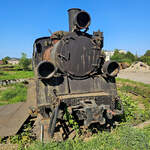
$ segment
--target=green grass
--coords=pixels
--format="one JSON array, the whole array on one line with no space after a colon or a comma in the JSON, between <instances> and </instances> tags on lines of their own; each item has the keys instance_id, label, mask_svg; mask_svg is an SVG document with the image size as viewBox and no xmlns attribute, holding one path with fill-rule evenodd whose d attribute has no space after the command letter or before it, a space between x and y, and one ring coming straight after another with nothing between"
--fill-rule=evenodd
<instances>
[{"instance_id":1,"label":"green grass","mask_svg":"<svg viewBox=\"0 0 150 150\"><path fill-rule=\"evenodd\" d=\"M133 81L126 79L117 79L117 82L122 84L122 86L120 90L124 91L125 92L131 92L129 91L134 92L144 97L150 98L150 84L146 84L138 82Z\"/></svg>"},{"instance_id":2,"label":"green grass","mask_svg":"<svg viewBox=\"0 0 150 150\"><path fill-rule=\"evenodd\" d=\"M22 102L26 100L27 94L27 88L24 84L20 83L16 84L14 84L9 86L5 89L4 90L0 90L0 105L9 104L20 102Z\"/></svg>"},{"instance_id":3,"label":"green grass","mask_svg":"<svg viewBox=\"0 0 150 150\"><path fill-rule=\"evenodd\" d=\"M0 65L0 67L9 67L14 65L11 64L4 64Z\"/></svg>"},{"instance_id":4,"label":"green grass","mask_svg":"<svg viewBox=\"0 0 150 150\"><path fill-rule=\"evenodd\" d=\"M139 86L144 87L150 88L150 84L146 84L139 82L133 81L128 79L116 78L116 81L119 82L124 83L126 83L130 84L128 83L134 84Z\"/></svg>"},{"instance_id":5,"label":"green grass","mask_svg":"<svg viewBox=\"0 0 150 150\"><path fill-rule=\"evenodd\" d=\"M134 128L130 126L122 126L115 129L111 132L104 132L100 133L97 135L93 136L89 141L85 142L80 139L76 138L75 140L69 140L62 142L50 142L46 144L42 145L42 143L38 142L36 142L28 148L26 149L29 150L146 150L150 149L150 128L145 129L143 130Z\"/></svg>"},{"instance_id":6,"label":"green grass","mask_svg":"<svg viewBox=\"0 0 150 150\"><path fill-rule=\"evenodd\" d=\"M124 106L124 114L120 117L122 121L118 127L110 132L105 131L96 135L88 141L87 142L83 141L79 138L77 138L74 140L69 140L62 142L50 142L45 144L39 143L41 142L36 142L30 146L27 150L146 150L150 149L150 126L147 127L143 129L138 129L133 127L133 125L135 125L146 120L150 119L150 105L148 99L150 95L149 93L150 89L150 85L145 84L132 81L124 79L117 79L117 84L121 84L118 87L118 93L121 99ZM138 105L140 103L144 104L145 108L141 109ZM134 92L138 94L138 96L136 96L130 93L130 91Z\"/></svg>"},{"instance_id":7,"label":"green grass","mask_svg":"<svg viewBox=\"0 0 150 150\"><path fill-rule=\"evenodd\" d=\"M133 81L132 81L125 79L117 79L118 89L118 93L120 96L124 105L124 121L134 123L132 124L137 124L137 123L145 121L150 119L150 85ZM138 104L143 104L144 106L144 108L140 108L139 109ZM135 93L137 95L135 95L131 93Z\"/></svg>"},{"instance_id":8,"label":"green grass","mask_svg":"<svg viewBox=\"0 0 150 150\"><path fill-rule=\"evenodd\" d=\"M0 71L0 80L4 80L19 79L30 78L34 77L34 75L33 71Z\"/></svg>"},{"instance_id":9,"label":"green grass","mask_svg":"<svg viewBox=\"0 0 150 150\"><path fill-rule=\"evenodd\" d=\"M29 131L31 130L25 131L19 135L10 137L10 142L12 143L16 143L20 144L20 150L76 150L146 150L150 149L150 126L146 127L143 129L139 129L132 127L135 125L146 120L150 119L150 106L149 97L150 85L145 84L132 81L124 79L117 79L118 91L118 93L122 100L123 106L124 104L124 113L120 118L122 121L117 127L110 132L106 131L100 132L99 133L92 136L89 140L85 142L80 138L76 138L73 140L67 140L62 142L58 142L50 141L49 143L45 143L45 144L38 141L33 141L35 142L30 141L30 136ZM10 97L10 104L12 100L12 96L14 96L16 92L11 92L13 88L13 91L17 91L16 93L19 93L19 96L26 92L25 91L22 93L18 91L16 85L12 86L13 87L8 87L11 89L10 92L7 88L8 91L4 94L5 99L3 98L0 102L7 102L6 98L6 96L8 100ZM144 104L144 108L139 108L138 104L140 103ZM130 91L134 92L138 94L138 96L134 96L136 95L130 93ZM17 86L23 89L22 85ZM29 147L25 148L25 145L29 145ZM26 127L30 129L30 126L26 125L28 126ZM0 92L0 96L1 94L2 95L1 91Z\"/></svg>"}]
</instances>

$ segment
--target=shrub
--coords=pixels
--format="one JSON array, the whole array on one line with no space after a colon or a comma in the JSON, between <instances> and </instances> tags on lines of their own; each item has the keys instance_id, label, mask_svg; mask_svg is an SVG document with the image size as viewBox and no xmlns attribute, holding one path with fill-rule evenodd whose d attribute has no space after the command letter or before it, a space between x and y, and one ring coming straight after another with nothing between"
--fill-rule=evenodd
<instances>
[{"instance_id":1,"label":"shrub","mask_svg":"<svg viewBox=\"0 0 150 150\"><path fill-rule=\"evenodd\" d=\"M26 57L28 56L24 53L22 53L22 56L19 62L19 66L24 70L29 70L29 65L31 64L31 60Z\"/></svg>"}]
</instances>

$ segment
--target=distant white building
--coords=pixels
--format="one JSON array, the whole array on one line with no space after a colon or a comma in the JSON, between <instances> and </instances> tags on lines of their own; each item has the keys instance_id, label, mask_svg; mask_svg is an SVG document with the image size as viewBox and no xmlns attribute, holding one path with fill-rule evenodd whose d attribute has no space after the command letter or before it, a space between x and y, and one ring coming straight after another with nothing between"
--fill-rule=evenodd
<instances>
[{"instance_id":1,"label":"distant white building","mask_svg":"<svg viewBox=\"0 0 150 150\"><path fill-rule=\"evenodd\" d=\"M122 49L121 50L120 48L119 53L123 53L126 54L128 52Z\"/></svg>"},{"instance_id":2,"label":"distant white building","mask_svg":"<svg viewBox=\"0 0 150 150\"><path fill-rule=\"evenodd\" d=\"M19 64L19 59L17 58L12 58L8 60L8 63L13 65L18 64Z\"/></svg>"},{"instance_id":3,"label":"distant white building","mask_svg":"<svg viewBox=\"0 0 150 150\"><path fill-rule=\"evenodd\" d=\"M105 60L107 61L110 60L111 56L113 56L114 52L115 51L104 51L104 52L106 56Z\"/></svg>"},{"instance_id":4,"label":"distant white building","mask_svg":"<svg viewBox=\"0 0 150 150\"><path fill-rule=\"evenodd\" d=\"M114 55L114 51L109 51L105 50L104 52L106 56L105 60L107 61L111 59L110 58ZM121 49L119 49L119 53L123 53L126 54L127 52L125 50Z\"/></svg>"}]
</instances>

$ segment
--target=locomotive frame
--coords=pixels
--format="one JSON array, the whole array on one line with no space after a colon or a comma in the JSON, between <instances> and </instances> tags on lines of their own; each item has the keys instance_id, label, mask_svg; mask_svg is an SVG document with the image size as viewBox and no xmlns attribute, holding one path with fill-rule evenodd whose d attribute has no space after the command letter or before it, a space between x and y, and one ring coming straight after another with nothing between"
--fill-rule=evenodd
<instances>
[{"instance_id":1,"label":"locomotive frame","mask_svg":"<svg viewBox=\"0 0 150 150\"><path fill-rule=\"evenodd\" d=\"M34 43L33 52L33 66L36 77L36 86L37 104L39 112L43 119L49 119L49 123L47 133L53 138L57 120L63 120L64 108L68 108L70 114L78 121L79 125L87 127L94 123L98 123L102 125L106 124L108 120L113 120L113 116L119 115L123 113L123 107L120 99L117 94L116 83L115 78L119 71L119 66L117 62L113 61L109 61L105 62L105 57L102 53L103 41L103 33L98 30L97 32L93 32L93 36L87 33L91 20L90 15L86 12L80 9L76 8L68 9L69 19L69 32L62 31L58 31L54 33L49 37L44 37L36 39ZM122 105L118 108L118 104Z\"/></svg>"}]
</instances>

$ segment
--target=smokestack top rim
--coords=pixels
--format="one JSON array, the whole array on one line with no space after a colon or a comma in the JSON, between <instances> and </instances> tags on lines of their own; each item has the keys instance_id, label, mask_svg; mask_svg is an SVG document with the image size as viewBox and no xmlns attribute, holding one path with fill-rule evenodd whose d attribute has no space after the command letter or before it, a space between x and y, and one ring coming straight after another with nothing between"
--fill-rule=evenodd
<instances>
[{"instance_id":1,"label":"smokestack top rim","mask_svg":"<svg viewBox=\"0 0 150 150\"><path fill-rule=\"evenodd\" d=\"M83 10L82 10L75 15L75 20L74 21L76 22L74 22L78 27L80 29L88 28L90 26L91 22L91 18L88 12L87 12ZM83 26L82 26L78 20L79 15L83 14L83 13L87 15L88 19L87 23Z\"/></svg>"},{"instance_id":2,"label":"smokestack top rim","mask_svg":"<svg viewBox=\"0 0 150 150\"><path fill-rule=\"evenodd\" d=\"M81 11L81 9L79 8L72 8L68 9L68 12L72 10L77 10Z\"/></svg>"}]
</instances>

